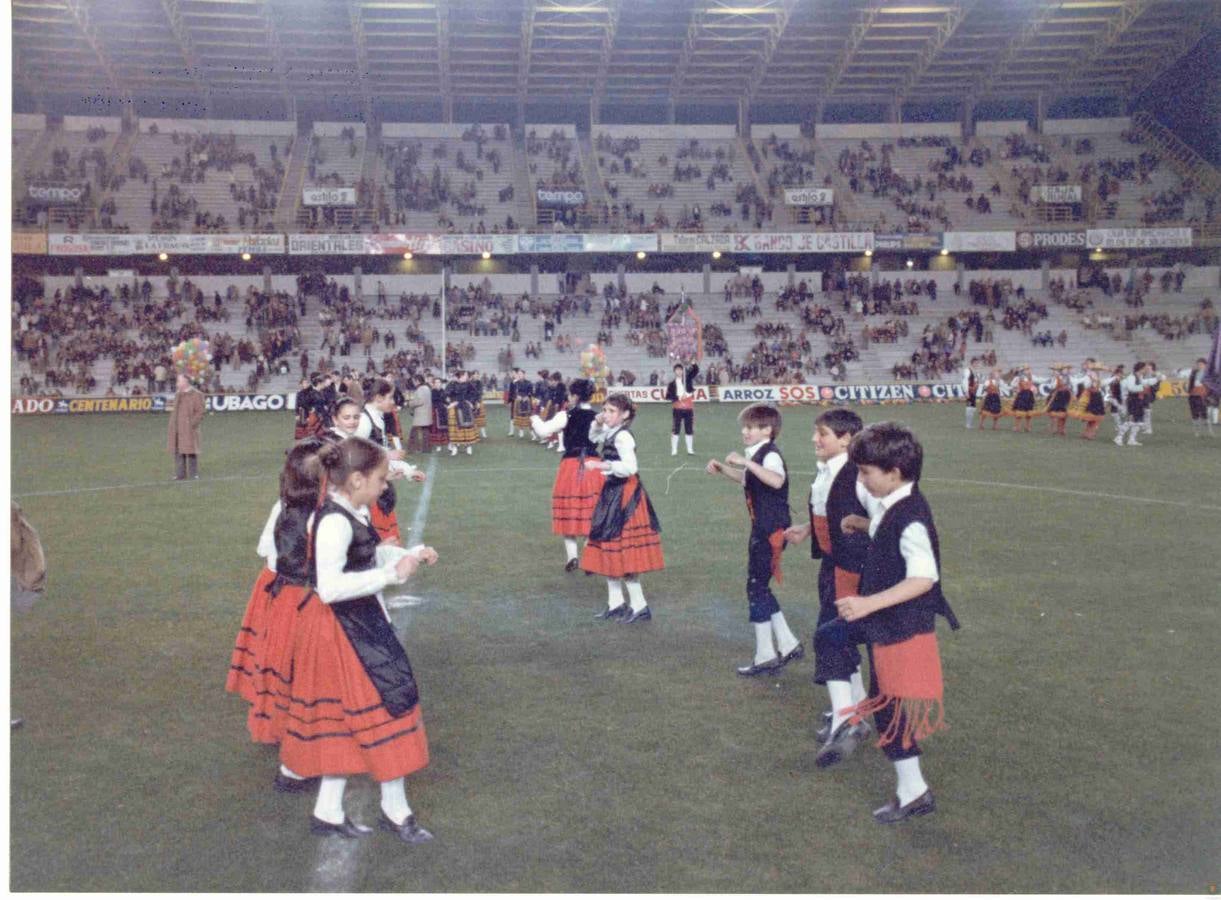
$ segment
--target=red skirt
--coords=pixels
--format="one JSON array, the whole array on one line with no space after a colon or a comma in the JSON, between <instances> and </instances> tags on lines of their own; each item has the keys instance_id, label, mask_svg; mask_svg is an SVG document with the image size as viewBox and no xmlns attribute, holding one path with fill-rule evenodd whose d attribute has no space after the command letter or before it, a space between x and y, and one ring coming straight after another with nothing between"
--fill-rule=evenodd
<instances>
[{"instance_id":1,"label":"red skirt","mask_svg":"<svg viewBox=\"0 0 1221 900\"><path fill-rule=\"evenodd\" d=\"M257 743L276 744L283 739L285 723L284 713L292 690L292 651L299 608L310 594L312 589L306 586L285 584L274 598L266 594L269 604L263 643L263 658L258 668L256 697L248 712L247 723L252 740Z\"/></svg>"},{"instance_id":2,"label":"red skirt","mask_svg":"<svg viewBox=\"0 0 1221 900\"><path fill-rule=\"evenodd\" d=\"M652 528L645 499L641 497L640 501L618 537L609 541L589 541L584 548L580 565L583 570L615 578L652 571L664 569L664 561L659 533ZM621 503L626 508L633 494L643 490L637 477L632 475L624 487Z\"/></svg>"},{"instance_id":3,"label":"red skirt","mask_svg":"<svg viewBox=\"0 0 1221 900\"><path fill-rule=\"evenodd\" d=\"M282 764L304 777L368 774L378 782L393 780L424 768L430 760L420 704L401 717L390 715L341 626L328 606L315 595L299 613L291 658L293 677L291 693L283 710L284 730L280 753Z\"/></svg>"},{"instance_id":4,"label":"red skirt","mask_svg":"<svg viewBox=\"0 0 1221 900\"><path fill-rule=\"evenodd\" d=\"M552 494L552 533L568 537L588 536L590 528L590 521L604 482L602 471L584 469L580 457L566 457L562 461L557 471ZM599 459L595 454L585 459Z\"/></svg>"},{"instance_id":5,"label":"red skirt","mask_svg":"<svg viewBox=\"0 0 1221 900\"><path fill-rule=\"evenodd\" d=\"M371 523L377 532L381 541L391 540L399 542L401 538L396 511L392 510L389 514L383 513L375 502L369 506Z\"/></svg>"},{"instance_id":6,"label":"red skirt","mask_svg":"<svg viewBox=\"0 0 1221 900\"><path fill-rule=\"evenodd\" d=\"M437 422L436 410L434 408L434 424L429 427L429 434L430 442L433 447L447 446L449 442L449 433L447 427Z\"/></svg>"},{"instance_id":7,"label":"red skirt","mask_svg":"<svg viewBox=\"0 0 1221 900\"><path fill-rule=\"evenodd\" d=\"M263 652L270 597L266 590L277 574L265 565L253 586L231 656L230 665L225 684L225 691L238 694L249 703L256 703L258 687L256 681L264 656Z\"/></svg>"}]
</instances>

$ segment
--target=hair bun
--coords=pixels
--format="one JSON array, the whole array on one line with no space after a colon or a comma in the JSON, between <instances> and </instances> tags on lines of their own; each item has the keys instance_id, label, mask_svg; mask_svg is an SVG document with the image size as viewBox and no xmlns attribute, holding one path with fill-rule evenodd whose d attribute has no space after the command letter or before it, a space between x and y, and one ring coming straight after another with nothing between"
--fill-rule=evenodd
<instances>
[{"instance_id":1,"label":"hair bun","mask_svg":"<svg viewBox=\"0 0 1221 900\"><path fill-rule=\"evenodd\" d=\"M343 459L343 452L339 444L327 444L318 452L318 459L326 469L330 470L337 469L342 465Z\"/></svg>"}]
</instances>

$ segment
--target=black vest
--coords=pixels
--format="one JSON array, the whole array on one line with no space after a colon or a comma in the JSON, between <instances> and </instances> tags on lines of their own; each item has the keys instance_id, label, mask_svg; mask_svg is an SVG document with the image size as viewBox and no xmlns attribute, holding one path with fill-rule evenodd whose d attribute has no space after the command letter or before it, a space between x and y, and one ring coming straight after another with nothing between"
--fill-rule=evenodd
<instances>
[{"instance_id":1,"label":"black vest","mask_svg":"<svg viewBox=\"0 0 1221 900\"><path fill-rule=\"evenodd\" d=\"M596 446L589 438L590 427L597 415L595 410L578 408L568 412L568 420L563 431L564 451L564 458L596 455Z\"/></svg>"},{"instance_id":2,"label":"black vest","mask_svg":"<svg viewBox=\"0 0 1221 900\"><path fill-rule=\"evenodd\" d=\"M299 585L310 585L314 579L309 561L309 537L308 520L314 509L310 506L305 508L295 507L283 507L278 517L273 529L276 552L276 570L278 578Z\"/></svg>"},{"instance_id":3,"label":"black vest","mask_svg":"<svg viewBox=\"0 0 1221 900\"><path fill-rule=\"evenodd\" d=\"M785 480L780 488L771 488L747 469L744 474L744 489L752 520L752 530L757 530L769 535L777 530L789 527L791 522L788 500L788 490L789 480L786 466ZM769 453L774 452L779 453L779 448L771 441L767 441L754 455L751 461L761 465Z\"/></svg>"},{"instance_id":4,"label":"black vest","mask_svg":"<svg viewBox=\"0 0 1221 900\"><path fill-rule=\"evenodd\" d=\"M860 503L856 493L856 484L859 472L858 467L849 460L845 462L833 481L827 500L826 516L831 544L831 559L835 566L848 572L861 573L869 541L868 534L859 532L845 534L839 526L845 516L857 515L869 518L868 510ZM820 558L822 554L816 536L811 537L811 558ZM813 520L813 509L810 503L810 515Z\"/></svg>"},{"instance_id":5,"label":"black vest","mask_svg":"<svg viewBox=\"0 0 1221 900\"><path fill-rule=\"evenodd\" d=\"M368 418L371 429L369 440L383 447L387 446L386 433L376 425L376 422L367 408L362 407L362 415Z\"/></svg>"},{"instance_id":6,"label":"black vest","mask_svg":"<svg viewBox=\"0 0 1221 900\"><path fill-rule=\"evenodd\" d=\"M896 585L906 579L906 564L900 551L900 538L907 526L914 523L923 524L927 530L939 574L941 569L938 535L934 525L931 510L922 494L914 488L912 493L885 512L865 555L859 592L863 596L873 595ZM892 644L904 641L916 635L933 632L936 614L946 617L953 629L960 627L943 594L940 579L928 592L916 598L871 614L858 622L866 642L876 644Z\"/></svg>"}]
</instances>

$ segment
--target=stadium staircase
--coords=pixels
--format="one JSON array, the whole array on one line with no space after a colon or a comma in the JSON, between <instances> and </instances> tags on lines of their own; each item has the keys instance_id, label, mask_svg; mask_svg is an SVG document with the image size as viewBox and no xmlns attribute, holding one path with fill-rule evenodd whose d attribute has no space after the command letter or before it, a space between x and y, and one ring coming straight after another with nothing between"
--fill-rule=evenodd
<instances>
[{"instance_id":1,"label":"stadium staircase","mask_svg":"<svg viewBox=\"0 0 1221 900\"><path fill-rule=\"evenodd\" d=\"M580 162L582 175L587 191L587 205L595 220L601 222L600 215L603 205L608 203L608 198L604 184L599 174L591 138L588 134L582 134L578 131L576 144Z\"/></svg>"},{"instance_id":2,"label":"stadium staircase","mask_svg":"<svg viewBox=\"0 0 1221 900\"><path fill-rule=\"evenodd\" d=\"M1148 112L1142 110L1132 116L1132 124L1135 130L1143 136L1146 144L1161 156L1162 160L1169 163L1183 180L1189 180L1204 194L1221 195L1221 173L1174 133L1162 125Z\"/></svg>"},{"instance_id":3,"label":"stadium staircase","mask_svg":"<svg viewBox=\"0 0 1221 900\"><path fill-rule=\"evenodd\" d=\"M285 169L285 174L273 219L277 228L286 231L294 229L302 199L302 193L305 182L309 149L309 132L299 129L291 145Z\"/></svg>"}]
</instances>

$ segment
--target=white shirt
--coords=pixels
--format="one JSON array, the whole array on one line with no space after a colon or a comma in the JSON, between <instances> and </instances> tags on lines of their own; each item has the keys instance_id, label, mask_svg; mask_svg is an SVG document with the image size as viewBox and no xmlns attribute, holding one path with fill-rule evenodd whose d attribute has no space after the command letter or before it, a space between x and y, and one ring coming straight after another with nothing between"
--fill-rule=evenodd
<instances>
[{"instance_id":1,"label":"white shirt","mask_svg":"<svg viewBox=\"0 0 1221 900\"><path fill-rule=\"evenodd\" d=\"M1138 378L1135 373L1131 373L1120 382L1121 396L1125 403L1130 393L1138 393L1142 391L1147 387L1153 386L1157 384L1160 378L1156 376L1142 379Z\"/></svg>"},{"instance_id":2,"label":"white shirt","mask_svg":"<svg viewBox=\"0 0 1221 900\"><path fill-rule=\"evenodd\" d=\"M595 420L590 429L590 438L594 443L603 442L609 438L621 459L614 461L608 461L609 467L609 474L625 478L637 474L638 470L637 458L635 452L635 440L631 433L619 425L612 429L601 426Z\"/></svg>"},{"instance_id":3,"label":"white shirt","mask_svg":"<svg viewBox=\"0 0 1221 900\"><path fill-rule=\"evenodd\" d=\"M900 552L906 564L905 578L928 578L935 582L939 581L938 568L927 529L922 523L914 522L906 527L900 536ZM871 516L869 530L871 539L875 536L881 521L887 510L903 499L911 495L915 483L907 482L869 507Z\"/></svg>"},{"instance_id":4,"label":"white shirt","mask_svg":"<svg viewBox=\"0 0 1221 900\"><path fill-rule=\"evenodd\" d=\"M276 572L277 553L274 534L275 525L280 515L282 507L281 501L277 500L273 506L269 517L266 522L259 539L256 553L265 560L266 567L272 571Z\"/></svg>"},{"instance_id":5,"label":"white shirt","mask_svg":"<svg viewBox=\"0 0 1221 900\"><path fill-rule=\"evenodd\" d=\"M962 385L964 392L969 391L970 380L974 373L970 367L965 367L962 371ZM978 377L977 380L977 390L978 388Z\"/></svg>"},{"instance_id":6,"label":"white shirt","mask_svg":"<svg viewBox=\"0 0 1221 900\"><path fill-rule=\"evenodd\" d=\"M564 430L568 422L568 411L559 411L551 419L544 422L537 414L531 416L531 426L534 432L540 437L549 437ZM592 406L588 403L581 403L579 409L591 410Z\"/></svg>"},{"instance_id":7,"label":"white shirt","mask_svg":"<svg viewBox=\"0 0 1221 900\"><path fill-rule=\"evenodd\" d=\"M352 526L345 516L335 513L323 517L317 525L316 547L317 591L323 602L332 603L369 595L376 595L385 613L386 609L381 592L387 586L405 583L398 576L395 566L400 558L418 551L418 546L409 550L389 545L378 545L377 550L377 568L359 572L344 572L348 550L353 538ZM335 504L345 509L360 521L369 524L370 516L367 507L355 508L343 494L332 491L328 495Z\"/></svg>"},{"instance_id":8,"label":"white shirt","mask_svg":"<svg viewBox=\"0 0 1221 900\"><path fill-rule=\"evenodd\" d=\"M764 458L762 463L763 468L781 475L787 477L783 460L779 453L775 451L770 451ZM755 455L768 441L764 440L750 446L746 447L744 454L748 460L752 460Z\"/></svg>"},{"instance_id":9,"label":"white shirt","mask_svg":"<svg viewBox=\"0 0 1221 900\"><path fill-rule=\"evenodd\" d=\"M825 516L830 491L834 481L848 461L848 455L845 451L824 462L818 460L816 480L811 484L810 502L815 516ZM856 498L867 510L871 510L877 501L872 498L858 479L855 483Z\"/></svg>"},{"instance_id":10,"label":"white shirt","mask_svg":"<svg viewBox=\"0 0 1221 900\"><path fill-rule=\"evenodd\" d=\"M366 404L363 408L362 412L358 419L355 436L370 440L374 425L383 433L383 446L386 446L385 421L383 413L371 404Z\"/></svg>"}]
</instances>

